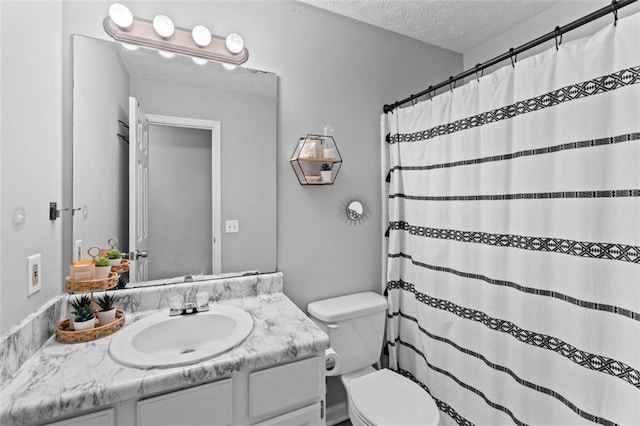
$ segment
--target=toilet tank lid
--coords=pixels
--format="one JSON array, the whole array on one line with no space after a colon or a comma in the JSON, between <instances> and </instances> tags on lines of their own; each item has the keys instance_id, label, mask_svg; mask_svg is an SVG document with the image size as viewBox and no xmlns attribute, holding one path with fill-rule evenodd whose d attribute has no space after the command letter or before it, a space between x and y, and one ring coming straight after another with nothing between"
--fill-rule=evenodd
<instances>
[{"instance_id":1,"label":"toilet tank lid","mask_svg":"<svg viewBox=\"0 0 640 426\"><path fill-rule=\"evenodd\" d=\"M318 301L308 304L307 310L310 315L319 320L327 322L336 322L346 319L358 317L385 310L387 307L387 300L382 296L373 292L362 292Z\"/></svg>"}]
</instances>

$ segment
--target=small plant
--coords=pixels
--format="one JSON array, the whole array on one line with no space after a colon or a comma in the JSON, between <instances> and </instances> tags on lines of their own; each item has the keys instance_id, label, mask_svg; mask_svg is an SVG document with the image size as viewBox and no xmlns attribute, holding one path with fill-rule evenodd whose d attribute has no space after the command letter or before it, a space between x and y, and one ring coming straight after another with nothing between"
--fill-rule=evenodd
<instances>
[{"instance_id":1,"label":"small plant","mask_svg":"<svg viewBox=\"0 0 640 426\"><path fill-rule=\"evenodd\" d=\"M91 300L89 296L85 294L86 295L83 295L79 298L75 298L74 300L70 300L70 302L69 302L73 308L77 311L82 307L91 307Z\"/></svg>"},{"instance_id":2,"label":"small plant","mask_svg":"<svg viewBox=\"0 0 640 426\"><path fill-rule=\"evenodd\" d=\"M109 266L109 262L107 257L99 256L94 259L94 265L100 267Z\"/></svg>"},{"instance_id":3,"label":"small plant","mask_svg":"<svg viewBox=\"0 0 640 426\"><path fill-rule=\"evenodd\" d=\"M95 318L95 315L93 309L89 306L81 305L76 311L74 315L75 321L76 322L83 322L91 320Z\"/></svg>"},{"instance_id":4,"label":"small plant","mask_svg":"<svg viewBox=\"0 0 640 426\"><path fill-rule=\"evenodd\" d=\"M114 303L116 302L117 298L118 297L113 294L105 293L105 294L96 298L96 303L99 307L101 312L102 311L108 311L114 308Z\"/></svg>"},{"instance_id":5,"label":"small plant","mask_svg":"<svg viewBox=\"0 0 640 426\"><path fill-rule=\"evenodd\" d=\"M327 171L331 170L332 166L328 163L323 163L321 166L321 170L323 171Z\"/></svg>"},{"instance_id":6,"label":"small plant","mask_svg":"<svg viewBox=\"0 0 640 426\"><path fill-rule=\"evenodd\" d=\"M107 254L108 259L119 259L121 258L121 254L119 250L117 249L112 249L108 251Z\"/></svg>"},{"instance_id":7,"label":"small plant","mask_svg":"<svg viewBox=\"0 0 640 426\"><path fill-rule=\"evenodd\" d=\"M75 309L74 316L76 322L83 322L88 321L96 317L95 316L92 306L91 308L91 298L87 295L83 295L79 298L70 301L71 306Z\"/></svg>"}]
</instances>

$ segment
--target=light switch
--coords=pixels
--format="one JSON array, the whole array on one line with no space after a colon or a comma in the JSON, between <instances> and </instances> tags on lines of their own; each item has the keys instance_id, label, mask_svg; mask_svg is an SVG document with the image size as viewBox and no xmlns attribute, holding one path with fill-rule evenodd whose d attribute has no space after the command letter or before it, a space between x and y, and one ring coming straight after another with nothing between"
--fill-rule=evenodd
<instances>
[{"instance_id":1,"label":"light switch","mask_svg":"<svg viewBox=\"0 0 640 426\"><path fill-rule=\"evenodd\" d=\"M225 232L228 233L235 233L239 232L239 221L237 220L226 220L225 223Z\"/></svg>"}]
</instances>

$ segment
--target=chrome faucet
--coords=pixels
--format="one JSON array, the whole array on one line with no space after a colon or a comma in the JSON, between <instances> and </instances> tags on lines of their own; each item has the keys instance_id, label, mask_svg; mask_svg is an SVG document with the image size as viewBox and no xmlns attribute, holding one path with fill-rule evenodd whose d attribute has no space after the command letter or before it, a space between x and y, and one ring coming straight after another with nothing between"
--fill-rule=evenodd
<instances>
[{"instance_id":1,"label":"chrome faucet","mask_svg":"<svg viewBox=\"0 0 640 426\"><path fill-rule=\"evenodd\" d=\"M178 295L172 296L169 312L169 316L188 315L209 310L209 294L206 292L198 292L196 295L195 301L186 301L182 296Z\"/></svg>"}]
</instances>

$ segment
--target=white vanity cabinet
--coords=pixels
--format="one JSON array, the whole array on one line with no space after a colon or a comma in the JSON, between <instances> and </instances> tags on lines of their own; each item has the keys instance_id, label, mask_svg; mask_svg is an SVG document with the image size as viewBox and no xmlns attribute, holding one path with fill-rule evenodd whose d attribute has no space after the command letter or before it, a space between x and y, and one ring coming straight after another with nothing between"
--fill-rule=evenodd
<instances>
[{"instance_id":1,"label":"white vanity cabinet","mask_svg":"<svg viewBox=\"0 0 640 426\"><path fill-rule=\"evenodd\" d=\"M48 426L115 426L115 416L113 407L108 409L102 410L88 414L78 416L64 420L48 424Z\"/></svg>"},{"instance_id":2,"label":"white vanity cabinet","mask_svg":"<svg viewBox=\"0 0 640 426\"><path fill-rule=\"evenodd\" d=\"M87 425L98 426L129 425L143 426L182 425L194 426L198 425L317 426L323 426L325 422L325 379L322 367L324 355L320 355L295 361L253 370L247 369L235 372L231 376L207 383L144 398L123 401L115 404L110 408L70 418L51 424L57 426Z\"/></svg>"},{"instance_id":3,"label":"white vanity cabinet","mask_svg":"<svg viewBox=\"0 0 640 426\"><path fill-rule=\"evenodd\" d=\"M142 400L137 402L136 425L141 426L176 425L205 425L209 424L224 425L233 425L233 393L232 378L181 390Z\"/></svg>"}]
</instances>

